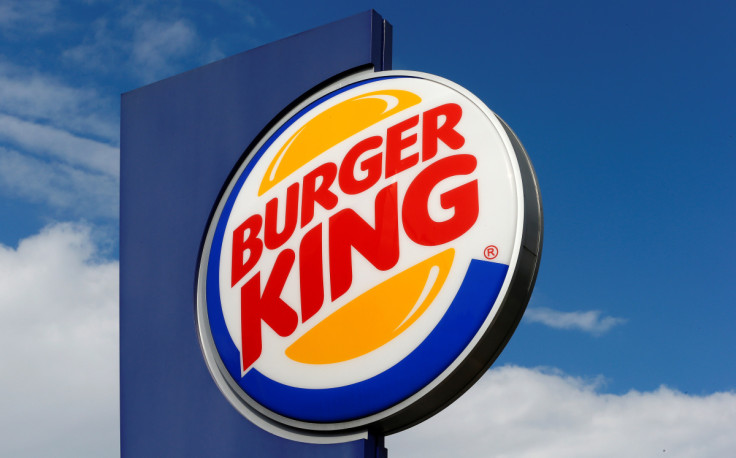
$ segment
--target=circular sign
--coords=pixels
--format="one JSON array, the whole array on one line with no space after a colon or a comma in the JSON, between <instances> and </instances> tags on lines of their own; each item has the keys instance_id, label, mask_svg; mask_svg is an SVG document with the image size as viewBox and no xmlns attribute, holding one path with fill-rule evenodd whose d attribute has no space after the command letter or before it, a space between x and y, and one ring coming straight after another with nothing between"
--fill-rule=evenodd
<instances>
[{"instance_id":1,"label":"circular sign","mask_svg":"<svg viewBox=\"0 0 736 458\"><path fill-rule=\"evenodd\" d=\"M275 433L284 432L338 436L366 428L389 434L410 426L439 411L475 382L497 357L521 318L536 277L542 241L542 213L537 181L528 158L512 131L475 96L453 83L430 74L393 71L352 75L313 93L276 121L244 155L216 204L203 244L199 268L196 309L200 341L208 367L223 394L245 415Z\"/></svg>"}]
</instances>

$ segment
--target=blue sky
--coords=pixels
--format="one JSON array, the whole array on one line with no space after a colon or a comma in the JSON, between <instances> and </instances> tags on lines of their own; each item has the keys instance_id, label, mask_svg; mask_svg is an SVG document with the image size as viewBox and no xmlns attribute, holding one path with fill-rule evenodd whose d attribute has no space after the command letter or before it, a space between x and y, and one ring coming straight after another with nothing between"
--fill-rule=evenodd
<instances>
[{"instance_id":1,"label":"blue sky","mask_svg":"<svg viewBox=\"0 0 736 458\"><path fill-rule=\"evenodd\" d=\"M451 79L475 93L516 131L529 153L540 179L545 214L545 236L541 270L527 314L494 368L461 402L421 426L388 439L393 456L442 456L443 450L480 456L490 446L505 456L607 456L598 450L568 444L608 444L611 456L650 456L665 449L670 456L724 456L735 449L736 401L735 273L736 173L736 4L729 2L620 1L410 2L316 2L34 1L0 1L0 348L1 422L8 436L0 445L0 455L38 456L55 444L57 456L117 456L117 230L119 94L174 74L374 7L394 25L394 68L424 71ZM505 433L488 444L468 436L475 426L448 427L451 418L479 415L470 405L488 405L481 422ZM42 393L40 406L29 408L26 398ZM79 437L79 427L94 432L94 441ZM46 440L33 439L38 430Z\"/></svg>"}]
</instances>

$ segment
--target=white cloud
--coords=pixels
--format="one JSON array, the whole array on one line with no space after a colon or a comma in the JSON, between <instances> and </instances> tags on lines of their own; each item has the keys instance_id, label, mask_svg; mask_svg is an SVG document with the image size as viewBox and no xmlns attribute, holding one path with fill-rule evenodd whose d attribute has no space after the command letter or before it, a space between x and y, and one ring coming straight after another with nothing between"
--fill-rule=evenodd
<instances>
[{"instance_id":1,"label":"white cloud","mask_svg":"<svg viewBox=\"0 0 736 458\"><path fill-rule=\"evenodd\" d=\"M0 190L31 201L47 204L56 209L78 217L92 218L98 216L113 219L118 217L119 183L118 178L114 176L91 172L60 163L43 161L11 150L0 148Z\"/></svg>"},{"instance_id":2,"label":"white cloud","mask_svg":"<svg viewBox=\"0 0 736 458\"><path fill-rule=\"evenodd\" d=\"M626 319L608 316L602 316L602 312L597 310L589 311L564 312L542 307L528 308L524 316L525 321L535 323L540 323L556 329L573 330L578 330L590 333L594 335L600 335L608 331L615 326L625 323Z\"/></svg>"},{"instance_id":3,"label":"white cloud","mask_svg":"<svg viewBox=\"0 0 736 458\"><path fill-rule=\"evenodd\" d=\"M43 456L66 457L91 456L117 456L119 443L118 396L118 262L100 259L99 250L92 240L89 227L71 224L60 224L45 229L39 234L22 240L16 249L0 245L0 378L1 431L0 456Z\"/></svg>"},{"instance_id":4,"label":"white cloud","mask_svg":"<svg viewBox=\"0 0 736 458\"><path fill-rule=\"evenodd\" d=\"M1 429L0 456L105 457L119 454L118 367L118 262L102 258L87 226L67 223L48 227L39 234L21 241L17 249L0 245L0 381ZM491 370L463 397L443 412L416 427L386 438L390 456L431 458L448 456L518 458L657 456L700 458L729 456L736 447L736 393L716 393L703 396L691 396L663 387L651 392L632 391L621 395L599 393L599 383L545 370L507 366Z\"/></svg>"},{"instance_id":5,"label":"white cloud","mask_svg":"<svg viewBox=\"0 0 736 458\"><path fill-rule=\"evenodd\" d=\"M622 395L598 393L596 383L542 370L507 366L490 371L467 393L454 404L433 418L411 429L386 438L390 456L431 458L438 457L557 458L594 457L598 458L641 457L719 458L732 455L736 447L736 392L715 393L705 396L691 396L663 387L651 392L632 391Z\"/></svg>"}]
</instances>

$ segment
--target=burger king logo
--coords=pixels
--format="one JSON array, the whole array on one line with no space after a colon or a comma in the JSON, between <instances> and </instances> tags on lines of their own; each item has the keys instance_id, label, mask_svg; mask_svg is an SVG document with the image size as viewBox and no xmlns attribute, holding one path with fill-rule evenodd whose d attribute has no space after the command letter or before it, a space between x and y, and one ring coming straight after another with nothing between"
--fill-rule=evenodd
<instances>
[{"instance_id":1,"label":"burger king logo","mask_svg":"<svg viewBox=\"0 0 736 458\"><path fill-rule=\"evenodd\" d=\"M203 244L198 277L197 314L199 337L207 365L222 392L246 417L286 430L328 435L370 428L384 432L398 431L440 410L478 378L500 352L522 315L536 275L541 247L541 208L536 180L527 157L511 130L479 100L462 87L438 77L414 72L368 72L350 76L312 93L279 119L245 153L215 207Z\"/></svg>"}]
</instances>

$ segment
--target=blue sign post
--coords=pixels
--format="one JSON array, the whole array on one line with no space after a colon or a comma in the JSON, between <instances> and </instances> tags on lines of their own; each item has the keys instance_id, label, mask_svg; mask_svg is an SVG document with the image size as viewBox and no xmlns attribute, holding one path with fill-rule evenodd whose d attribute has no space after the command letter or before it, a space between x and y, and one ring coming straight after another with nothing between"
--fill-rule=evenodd
<instances>
[{"instance_id":1,"label":"blue sign post","mask_svg":"<svg viewBox=\"0 0 736 458\"><path fill-rule=\"evenodd\" d=\"M246 420L219 391L205 364L197 335L194 305L198 257L212 208L242 154L277 115L297 102L302 94L336 76L360 69L388 70L391 66L391 26L372 10L205 66L123 94L121 112L120 322L121 432L122 457L157 456L198 457L206 456L375 457L384 456L383 437L369 434L363 439L337 444L307 444L276 437Z\"/></svg>"}]
</instances>

